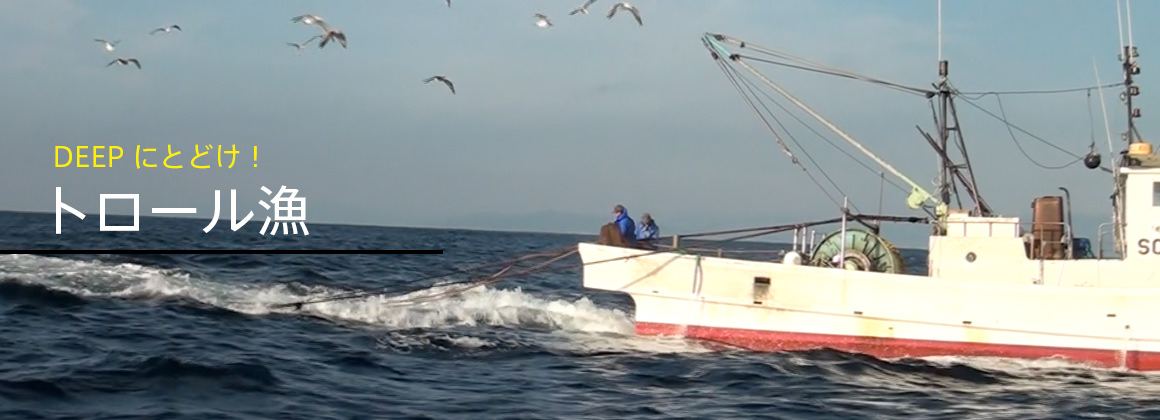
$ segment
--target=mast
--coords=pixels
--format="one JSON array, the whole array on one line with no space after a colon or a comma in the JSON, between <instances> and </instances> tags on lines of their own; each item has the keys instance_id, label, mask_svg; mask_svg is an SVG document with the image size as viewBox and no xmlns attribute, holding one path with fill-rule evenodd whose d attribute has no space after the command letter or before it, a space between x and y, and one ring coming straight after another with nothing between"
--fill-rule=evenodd
<instances>
[{"instance_id":1,"label":"mast","mask_svg":"<svg viewBox=\"0 0 1160 420\"><path fill-rule=\"evenodd\" d=\"M1132 98L1139 94L1139 88L1135 86L1133 76L1140 73L1140 69L1137 63L1138 53L1137 48L1133 44L1132 26L1130 0L1125 0L1128 38L1127 44L1122 45L1122 50L1118 56L1122 64L1125 90L1121 95L1127 109L1127 129L1123 137L1127 142L1130 150L1133 144L1142 141L1136 129L1134 121L1142 115L1138 108L1134 108Z\"/></svg>"},{"instance_id":2,"label":"mast","mask_svg":"<svg viewBox=\"0 0 1160 420\"><path fill-rule=\"evenodd\" d=\"M938 123L939 135L939 146L942 151L946 151L947 147L949 134L947 122L947 110L950 98L950 93L948 84L949 68L949 62L943 59L942 48L942 0L937 0L937 37L938 59L938 79L937 88L940 99ZM945 153L939 153L939 172L937 193L943 203L950 203L950 165L949 156Z\"/></svg>"},{"instance_id":3,"label":"mast","mask_svg":"<svg viewBox=\"0 0 1160 420\"><path fill-rule=\"evenodd\" d=\"M1135 86L1133 76L1140 73L1140 69L1136 61L1138 54L1137 47L1128 45L1123 47L1121 58L1124 74L1124 81L1125 89L1122 96L1127 109L1127 130L1124 134L1124 138L1130 147L1133 143L1142 142L1136 129L1134 121L1142 115L1140 109L1133 107L1133 97L1139 95L1139 88Z\"/></svg>"},{"instance_id":4,"label":"mast","mask_svg":"<svg viewBox=\"0 0 1160 420\"><path fill-rule=\"evenodd\" d=\"M938 84L939 108L938 126L939 134L939 149L945 152L948 151L948 141L951 128L948 124L947 119L948 110L950 103L950 92L948 82L949 64L947 60L940 59L938 63L938 70L939 80ZM953 165L950 161L948 153L940 153L939 160L939 172L937 192L942 202L950 204L951 200L951 172Z\"/></svg>"},{"instance_id":5,"label":"mast","mask_svg":"<svg viewBox=\"0 0 1160 420\"><path fill-rule=\"evenodd\" d=\"M1121 45L1121 50L1118 55L1122 68L1124 89L1119 96L1126 106L1127 122L1126 130L1122 135L1122 139L1128 143L1126 150L1121 153L1119 168L1136 164L1132 155L1135 143L1144 141L1140 138L1135 125L1135 119L1141 116L1141 111L1133 106L1133 97L1139 95L1139 88L1135 86L1133 76L1140 73L1140 68L1137 63L1138 52L1133 43L1133 39L1130 6L1130 0L1125 0L1128 42L1123 43L1123 27L1119 28ZM1114 240L1117 250L1122 257L1126 252L1125 232L1126 212L1125 206L1126 178L1123 174L1115 173L1115 190L1113 196L1113 224ZM1119 4L1117 0L1117 22L1122 26Z\"/></svg>"},{"instance_id":6,"label":"mast","mask_svg":"<svg viewBox=\"0 0 1160 420\"><path fill-rule=\"evenodd\" d=\"M935 86L937 90L938 104L934 118L938 130L937 141L924 132L922 133L936 150L939 159L936 194L941 201L949 206L953 195L958 206L962 206L962 200L959 196L957 185L961 185L974 203L971 213L978 216L989 216L993 214L991 208L980 196L961 130L953 98L953 92L949 82L949 61L943 57L942 44L942 1L938 0L937 13L938 25L938 78ZM962 163L958 164L951 157L951 140L953 132Z\"/></svg>"}]
</instances>

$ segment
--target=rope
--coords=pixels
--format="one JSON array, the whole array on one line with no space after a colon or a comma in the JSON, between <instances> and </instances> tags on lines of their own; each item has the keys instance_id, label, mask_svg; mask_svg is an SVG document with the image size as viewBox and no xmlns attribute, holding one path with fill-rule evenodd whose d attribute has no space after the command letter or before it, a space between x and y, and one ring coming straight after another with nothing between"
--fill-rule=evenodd
<instances>
[{"instance_id":1,"label":"rope","mask_svg":"<svg viewBox=\"0 0 1160 420\"><path fill-rule=\"evenodd\" d=\"M930 201L935 205L943 206L949 203L942 203L936 198L932 196L912 180L876 155L835 125L823 117L755 69L750 66L745 60L738 59L732 60L747 70L794 104L841 137L879 165L911 186L914 190L922 192L925 196L925 201Z\"/></svg>"},{"instance_id":2,"label":"rope","mask_svg":"<svg viewBox=\"0 0 1160 420\"><path fill-rule=\"evenodd\" d=\"M757 61L842 77L858 80L881 85L908 93L916 94L928 97L937 94L927 89L917 88L866 76L850 71L833 67L760 46L719 34L710 35L718 41L733 43L740 48L795 62L800 64L790 64L749 56L743 57Z\"/></svg>"},{"instance_id":3,"label":"rope","mask_svg":"<svg viewBox=\"0 0 1160 420\"><path fill-rule=\"evenodd\" d=\"M729 242L768 234L784 232L797 228L803 228L841 222L841 217L817 221L751 228L737 229L678 235L682 238L691 238L717 236L744 233L751 233L748 235L717 241L720 242ZM874 221L884 221L908 223L929 223L929 219L915 216L898 216L865 214L847 213L847 217L859 220Z\"/></svg>"},{"instance_id":4,"label":"rope","mask_svg":"<svg viewBox=\"0 0 1160 420\"><path fill-rule=\"evenodd\" d=\"M785 143L778 132L772 126L754 102L749 96L745 95L745 91L738 79L745 80L730 72L730 70L737 71L729 66L723 63L720 57L715 54L713 56L717 65L727 77L752 110L758 115L762 122L774 137L780 148L789 158L793 164L797 165L814 184L821 190L823 194L835 204L840 207L840 202L828 192L826 188L819 182L793 153ZM824 176L830 181L832 185L842 193L833 181L822 171ZM806 153L807 158L817 166L817 163ZM752 87L746 85L752 95L753 92ZM770 113L769 109L762 104L766 111ZM780 125L780 121L771 116ZM801 147L795 140L795 144Z\"/></svg>"},{"instance_id":5,"label":"rope","mask_svg":"<svg viewBox=\"0 0 1160 420\"><path fill-rule=\"evenodd\" d=\"M845 197L849 196L833 179L813 157L790 132L780 120L772 112L766 104L758 99L756 102L762 106L762 107L785 133L787 137L798 146L803 155L810 161L822 176L841 196ZM748 91L756 98L755 87L755 83L746 79L742 79ZM842 207L841 202L829 194L824 192L836 207ZM812 175L807 172L807 176L821 189L825 188ZM857 211L861 211L851 199L848 205ZM780 135L771 128L771 132L776 136L781 143ZM795 158L795 163L799 163L804 173L805 169ZM777 101L773 101L779 106L782 106ZM768 98L768 93L762 92ZM729 68L735 72L737 69Z\"/></svg>"},{"instance_id":6,"label":"rope","mask_svg":"<svg viewBox=\"0 0 1160 420\"><path fill-rule=\"evenodd\" d=\"M738 78L746 82L746 88L753 93L755 83L740 77L740 71L722 63L722 53L727 52L722 46L719 53L714 41L706 37L701 39L705 47L709 49L714 60L742 95L749 106L759 117L769 130L775 137L782 148L795 164L802 168L808 177L826 196L834 204L839 207L844 207L788 150L780 136L753 102L755 98L761 104L775 121L789 134L789 130L774 116L767 106L756 97L752 99L746 95L737 82ZM737 63L785 97L810 114L865 153L880 165L888 169L891 173L905 181L913 188L921 190L919 186L871 153L835 126L819 116L750 66L745 63L741 54L727 54L729 61ZM765 96L776 104L832 146L845 154L866 169L870 169L864 163L850 155L799 119L791 112L774 99L767 93L762 91ZM813 158L797 140L790 135L791 139L802 149L802 153L813 163L830 184L840 193L844 196L849 197ZM857 219L854 220L872 229L877 229L877 227L866 224L863 220ZM714 35L716 41L723 41L727 39L722 35ZM910 193L894 183L890 184L905 193ZM848 205L856 210L860 210L855 202ZM848 72L826 70L834 73L853 74ZM740 42L741 49L747 47L745 43ZM725 70L732 70L737 76ZM923 208L929 213L929 209Z\"/></svg>"},{"instance_id":7,"label":"rope","mask_svg":"<svg viewBox=\"0 0 1160 420\"><path fill-rule=\"evenodd\" d=\"M853 79L881 85L908 93L924 95L930 97L938 93L927 89L913 87L866 76L850 71L829 66L785 53L749 43L723 35L714 34L715 39L724 42L731 42L741 48L802 64L798 65L743 55L746 58L771 64ZM1109 83L1105 84L1082 87L1055 89L993 91L957 92L957 94L965 96L973 96L973 100L988 95L1019 95L1042 94L1056 94L1089 91L1095 89L1117 87L1123 83Z\"/></svg>"},{"instance_id":8,"label":"rope","mask_svg":"<svg viewBox=\"0 0 1160 420\"><path fill-rule=\"evenodd\" d=\"M1023 129L1008 121L1005 116L1000 117L972 102L988 95L994 95L997 99L1002 95L1057 94L1087 91L1089 98L1091 90L1119 86L1119 82L1082 87L1044 90L1025 90L966 92L954 87L954 93L970 105L1005 124L1008 131L1020 152L1032 163L1042 168L1051 170L1067 168L1085 158L1068 151ZM829 66L720 34L706 34L717 41L730 43L740 48L795 63L795 64L744 54L735 54L731 56L759 62L863 81L913 94L922 95L930 99L938 93L927 89L908 86L862 75L857 73ZM1023 148L1013 134L1012 128L1075 158L1072 162L1057 166L1044 165L1034 160ZM1106 172L1112 172L1107 167L1099 168ZM718 58L715 51L713 57Z\"/></svg>"},{"instance_id":9,"label":"rope","mask_svg":"<svg viewBox=\"0 0 1160 420\"><path fill-rule=\"evenodd\" d=\"M466 274L482 268L506 265L499 272L483 278L446 283L441 286L465 286L465 287L401 302L388 304L387 306L404 306L436 300L459 294L471 289L496 282L505 278L520 277L546 271L549 266L569 256L578 252L578 248L574 246L560 251L535 253L504 261L471 267L470 269L458 270L425 277L401 284L408 285L458 274ZM306 305L379 296L402 296L432 287L426 286L410 289L400 289L396 283L388 290L381 289L352 292L321 298L271 305L270 308L285 308L292 307L299 310ZM650 252L583 263L580 267L622 260L632 259L662 253L675 252L686 254L684 250L657 250ZM517 263L544 256L552 256L549 260L526 269L512 273L508 273Z\"/></svg>"},{"instance_id":10,"label":"rope","mask_svg":"<svg viewBox=\"0 0 1160 420\"><path fill-rule=\"evenodd\" d=\"M696 296L700 296L703 284L702 256L698 255L696 257L694 272L693 277L693 281L694 287L692 292Z\"/></svg>"},{"instance_id":11,"label":"rope","mask_svg":"<svg viewBox=\"0 0 1160 420\"><path fill-rule=\"evenodd\" d=\"M688 247L677 248L689 253L701 252L705 253L714 252L718 252L726 254L763 254L776 253L784 251L783 249L760 249L756 250L738 249L710 248ZM667 249L675 249L668 245L660 245L657 247L663 247Z\"/></svg>"},{"instance_id":12,"label":"rope","mask_svg":"<svg viewBox=\"0 0 1160 420\"><path fill-rule=\"evenodd\" d=\"M747 55L739 54L739 57L764 63L788 67L830 75L858 80L881 85L907 93L925 97L930 97L938 93L931 90L911 87L883 80L868 77L849 72L826 70L791 64L755 57Z\"/></svg>"},{"instance_id":13,"label":"rope","mask_svg":"<svg viewBox=\"0 0 1160 420\"><path fill-rule=\"evenodd\" d=\"M1012 140L1023 155L1032 163L1045 169L1053 170L1065 168L1075 163L1083 160L1083 156L1078 155L1052 143L1051 142L1033 134L1009 121L1006 116L1000 97L996 97L1002 116L995 114L970 100L963 98L964 102L1003 123L1007 129L1010 135ZM1019 131L1040 142L1068 155L1072 156L1075 160L1061 166L1049 166L1041 164L1028 155L1015 137L1012 129ZM1106 171L1109 169L1101 168Z\"/></svg>"},{"instance_id":14,"label":"rope","mask_svg":"<svg viewBox=\"0 0 1160 420\"><path fill-rule=\"evenodd\" d=\"M843 206L810 172L789 150L779 134L757 108L758 103L770 117L798 147L802 154L809 160L836 191L843 196L849 196L842 189L812 156L800 142L791 134L789 129L776 117L765 103L758 98L756 91L773 103L800 124L865 169L872 173L879 174L867 164L840 147L827 137L809 125L774 98L769 93L758 88L756 83L743 77L739 70L725 64L719 55L714 52L713 56L719 67L742 96L747 103L762 120L766 127L774 136L783 152L789 156L792 163L799 166L810 180L815 184L830 201L838 207ZM905 194L910 193L895 182L883 179L889 184ZM856 211L861 211L852 199L849 205ZM707 41L703 40L703 44L712 51L712 47ZM745 95L745 90L749 91L753 98Z\"/></svg>"},{"instance_id":15,"label":"rope","mask_svg":"<svg viewBox=\"0 0 1160 420\"><path fill-rule=\"evenodd\" d=\"M420 283L460 274L468 274L490 268L503 266L501 273L520 262L540 257L551 256L575 250L577 247L568 247L560 250L528 254L517 258L501 261L477 265L463 269L457 269L419 278L414 280L392 285L392 290L377 290L349 292L318 299L271 305L271 308L278 308L291 307L300 308L306 304L319 303L359 298L396 292L400 286L409 286ZM410 290L404 290L403 293L409 293L427 288L427 285Z\"/></svg>"},{"instance_id":16,"label":"rope","mask_svg":"<svg viewBox=\"0 0 1160 420\"><path fill-rule=\"evenodd\" d=\"M468 274L489 268L502 267L498 272L482 278L446 283L441 286L464 286L435 294L387 304L386 306L404 306L427 302L457 295L471 289L493 283L506 278L520 277L547 271L552 264L579 252L579 247L574 246L557 250L533 253L507 260L473 266L468 268L452 270L379 289L349 292L321 298L271 305L270 308L293 308L299 311L306 305L379 296L397 297L431 288L430 285L407 289L398 286L408 286L458 274ZM675 236L682 238L717 236L724 234L745 233L749 234L712 242L724 243L802 228L839 222L841 217L813 222L789 224L774 226L689 234ZM580 268L598 264L634 259L664 253L674 253L686 255L697 248L670 247L661 245L659 249L637 254L581 263ZM926 218L876 215L847 214L857 220L874 220L919 223L929 222ZM513 272L512 269L519 263L538 258L550 258L532 267ZM760 252L752 250L738 250L729 252ZM702 256L697 255L698 262Z\"/></svg>"},{"instance_id":17,"label":"rope","mask_svg":"<svg viewBox=\"0 0 1160 420\"><path fill-rule=\"evenodd\" d=\"M1012 91L996 91L974 92L958 92L959 95L966 95L975 96L971 99L978 99L988 95L1009 95L1032 94L1047 94L1068 93L1084 91L1090 91L1094 89L1109 88L1111 87L1122 86L1122 83L1107 83L1109 84L1091 86L1087 87L1073 88L1050 90L1034 90Z\"/></svg>"},{"instance_id":18,"label":"rope","mask_svg":"<svg viewBox=\"0 0 1160 420\"><path fill-rule=\"evenodd\" d=\"M392 307L409 306L457 296L469 290L494 283L505 278L514 277L518 277L545 271L547 267L564 258L578 252L577 248L573 250L545 262L524 270L511 274L505 274L511 267L506 267L498 273L486 278L452 284L458 285L461 284L465 287L450 290L435 294L382 305L385 307Z\"/></svg>"},{"instance_id":19,"label":"rope","mask_svg":"<svg viewBox=\"0 0 1160 420\"><path fill-rule=\"evenodd\" d=\"M1056 166L1051 166L1040 163L1031 157L1023 148L1015 136L1011 128L1012 124L1004 124L1013 142L1026 159L1032 163L1044 169L1053 170L1063 169L1068 167L1083 160L1084 157L1073 155L1076 158L1068 163ZM1000 97L996 95L997 102L1004 122L1008 120Z\"/></svg>"},{"instance_id":20,"label":"rope","mask_svg":"<svg viewBox=\"0 0 1160 420\"><path fill-rule=\"evenodd\" d=\"M862 167L871 173L880 176L880 172L874 169L851 153L841 147L828 137L820 132L816 129L808 124L800 117L795 114L779 101L773 98L771 94L763 90L759 90L763 96L808 130L839 152L843 154ZM803 148L803 152L808 158L810 156L792 135L786 127L778 121L779 124L786 133L798 146ZM910 192L893 181L883 177L883 180L905 194ZM756 83L746 80L751 86ZM853 203L850 205L859 211ZM733 72L741 73L734 69Z\"/></svg>"}]
</instances>

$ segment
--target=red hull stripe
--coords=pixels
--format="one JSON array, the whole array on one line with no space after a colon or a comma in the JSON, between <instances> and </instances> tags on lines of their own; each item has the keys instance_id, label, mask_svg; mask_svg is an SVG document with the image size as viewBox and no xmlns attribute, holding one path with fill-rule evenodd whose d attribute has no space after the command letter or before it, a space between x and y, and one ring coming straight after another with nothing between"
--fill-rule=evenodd
<instances>
[{"instance_id":1,"label":"red hull stripe","mask_svg":"<svg viewBox=\"0 0 1160 420\"><path fill-rule=\"evenodd\" d=\"M1035 346L869 337L741 329L638 322L636 326L636 334L650 336L654 335L679 336L721 343L754 351L790 351L828 348L853 353L861 353L883 359L907 357L948 356L1001 357L1027 359L1062 358L1107 368L1123 367L1141 371L1160 371L1160 352L1129 351L1125 354L1114 350Z\"/></svg>"}]
</instances>

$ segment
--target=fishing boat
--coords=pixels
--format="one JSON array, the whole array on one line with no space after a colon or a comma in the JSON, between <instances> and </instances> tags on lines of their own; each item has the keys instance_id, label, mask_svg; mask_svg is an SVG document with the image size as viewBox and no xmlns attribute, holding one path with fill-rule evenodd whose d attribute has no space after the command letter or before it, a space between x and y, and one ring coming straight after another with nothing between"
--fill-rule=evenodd
<instances>
[{"instance_id":1,"label":"fishing boat","mask_svg":"<svg viewBox=\"0 0 1160 420\"><path fill-rule=\"evenodd\" d=\"M684 246L690 235L673 235L671 244L652 250L593 241L579 243L584 288L628 294L635 303L635 328L638 335L672 335L716 342L756 351L791 351L826 348L884 358L943 356L976 356L1032 359L1059 358L1100 367L1149 371L1160 370L1160 177L1160 160L1137 132L1134 121L1142 114L1131 102L1140 93L1132 78L1140 73L1137 48L1131 44L1129 12L1129 42L1118 51L1123 70L1122 100L1127 107L1126 146L1113 148L1109 128L1108 151L1121 150L1104 166L1094 145L1087 155L1075 155L1088 169L1106 171L1112 179L1111 221L1099 226L1099 247L1074 233L1069 193L1033 196L1031 222L996 212L981 198L962 139L954 106L958 90L948 82L949 65L939 52L939 79L930 90L913 89L935 104L937 133L919 130L940 161L936 192L930 193L748 63L775 62L902 89L907 87L827 67L723 34L704 34L702 42L741 92L746 90L738 75L752 75L910 187L907 205L924 216L886 216L851 212L845 204L833 219L731 231L749 236L778 232L793 232L792 248L779 257L759 259L697 254ZM909 272L900 251L879 230L883 221L930 224L926 274ZM805 232L826 224L837 226L819 239ZM785 152L795 159L771 123L770 128ZM1106 232L1113 252L1104 254Z\"/></svg>"}]
</instances>

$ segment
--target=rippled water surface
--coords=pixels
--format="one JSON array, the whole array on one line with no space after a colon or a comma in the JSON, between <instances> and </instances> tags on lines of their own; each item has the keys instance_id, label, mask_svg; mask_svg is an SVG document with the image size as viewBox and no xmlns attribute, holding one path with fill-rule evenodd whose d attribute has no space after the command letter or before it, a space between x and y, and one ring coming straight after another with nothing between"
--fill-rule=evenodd
<instances>
[{"instance_id":1,"label":"rippled water surface","mask_svg":"<svg viewBox=\"0 0 1160 420\"><path fill-rule=\"evenodd\" d=\"M1155 375L1092 368L1056 360L1031 361L966 358L884 360L827 350L769 354L726 349L690 340L633 336L632 302L627 297L582 289L577 257L554 272L503 281L458 296L415 305L398 304L441 291L439 285L402 296L361 298L306 306L302 310L270 309L270 305L358 290L392 287L441 271L511 258L531 252L572 246L584 236L321 225L311 224L309 237L262 237L254 225L236 233L222 228L203 235L204 220L141 218L141 232L96 232L96 221L64 220L64 235L54 235L55 214L0 213L3 249L160 249L280 247L325 249L437 248L445 255L0 255L0 419L214 419L527 418L697 418L853 419L858 418L1160 418L1160 382ZM923 253L906 253L911 265L922 271ZM772 248L766 244L745 244L750 249Z\"/></svg>"}]
</instances>

